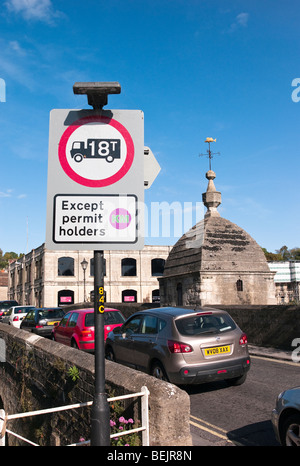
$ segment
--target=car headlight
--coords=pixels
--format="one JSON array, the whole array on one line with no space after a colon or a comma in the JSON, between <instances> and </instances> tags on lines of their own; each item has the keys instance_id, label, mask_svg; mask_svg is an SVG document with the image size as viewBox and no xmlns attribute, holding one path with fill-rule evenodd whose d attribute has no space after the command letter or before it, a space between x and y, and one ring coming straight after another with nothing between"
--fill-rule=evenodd
<instances>
[{"instance_id":1,"label":"car headlight","mask_svg":"<svg viewBox=\"0 0 300 466\"><path fill-rule=\"evenodd\" d=\"M276 400L278 401L276 402L279 402L283 396L285 392L286 391L283 391L278 395Z\"/></svg>"}]
</instances>

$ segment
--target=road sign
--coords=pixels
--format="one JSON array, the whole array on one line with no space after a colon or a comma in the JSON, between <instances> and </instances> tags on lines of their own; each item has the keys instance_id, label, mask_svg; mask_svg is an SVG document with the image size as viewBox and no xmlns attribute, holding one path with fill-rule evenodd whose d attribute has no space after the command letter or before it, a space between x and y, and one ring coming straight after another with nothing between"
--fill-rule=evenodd
<instances>
[{"instance_id":1,"label":"road sign","mask_svg":"<svg viewBox=\"0 0 300 466\"><path fill-rule=\"evenodd\" d=\"M149 147L144 147L144 187L145 189L149 189L159 173L161 169L161 168L154 155Z\"/></svg>"},{"instance_id":2,"label":"road sign","mask_svg":"<svg viewBox=\"0 0 300 466\"><path fill-rule=\"evenodd\" d=\"M48 171L47 221L46 244L47 249L102 249L143 249L143 222L144 176L143 113L138 110L107 110L103 111L79 110L52 110L50 116Z\"/></svg>"}]
</instances>

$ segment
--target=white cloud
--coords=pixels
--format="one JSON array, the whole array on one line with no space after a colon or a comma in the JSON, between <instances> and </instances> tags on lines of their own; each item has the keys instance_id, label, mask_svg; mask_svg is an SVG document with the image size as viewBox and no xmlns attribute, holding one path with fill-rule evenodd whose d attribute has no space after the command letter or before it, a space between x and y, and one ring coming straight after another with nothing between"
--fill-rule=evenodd
<instances>
[{"instance_id":1,"label":"white cloud","mask_svg":"<svg viewBox=\"0 0 300 466\"><path fill-rule=\"evenodd\" d=\"M229 32L234 32L238 29L247 27L249 18L249 13L241 12L243 13L238 14L235 19L233 23L231 25L229 29Z\"/></svg>"},{"instance_id":2,"label":"white cloud","mask_svg":"<svg viewBox=\"0 0 300 466\"><path fill-rule=\"evenodd\" d=\"M12 189L6 189L6 191L0 191L0 198L13 198L22 199L27 197L27 194L23 193L24 194L14 195L14 190Z\"/></svg>"},{"instance_id":3,"label":"white cloud","mask_svg":"<svg viewBox=\"0 0 300 466\"><path fill-rule=\"evenodd\" d=\"M236 18L236 23L241 26L244 27L246 27L248 23L249 15L248 13L240 13Z\"/></svg>"},{"instance_id":4,"label":"white cloud","mask_svg":"<svg viewBox=\"0 0 300 466\"><path fill-rule=\"evenodd\" d=\"M10 41L9 44L10 49L15 52L19 55L24 56L26 55L26 51L21 47L18 41L14 40L12 41Z\"/></svg>"},{"instance_id":5,"label":"white cloud","mask_svg":"<svg viewBox=\"0 0 300 466\"><path fill-rule=\"evenodd\" d=\"M6 192L0 191L0 198L11 197L11 190L7 190Z\"/></svg>"},{"instance_id":6,"label":"white cloud","mask_svg":"<svg viewBox=\"0 0 300 466\"><path fill-rule=\"evenodd\" d=\"M5 4L8 10L12 12L17 14L21 14L26 20L36 20L43 21L48 23L52 22L54 18L60 16L59 12L54 10L51 0L6 0Z\"/></svg>"}]
</instances>

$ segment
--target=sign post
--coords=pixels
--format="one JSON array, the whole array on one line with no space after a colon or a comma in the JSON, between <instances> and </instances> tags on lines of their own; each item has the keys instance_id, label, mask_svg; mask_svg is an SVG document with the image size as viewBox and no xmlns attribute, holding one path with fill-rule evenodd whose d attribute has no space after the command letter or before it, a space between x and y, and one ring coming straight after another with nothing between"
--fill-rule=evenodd
<instances>
[{"instance_id":1,"label":"sign post","mask_svg":"<svg viewBox=\"0 0 300 466\"><path fill-rule=\"evenodd\" d=\"M110 446L110 424L109 407L105 391L105 364L104 329L104 320L103 316L104 310L104 262L103 251L94 251L94 303L95 347L95 391L91 413L91 446Z\"/></svg>"},{"instance_id":2,"label":"sign post","mask_svg":"<svg viewBox=\"0 0 300 466\"><path fill-rule=\"evenodd\" d=\"M87 94L88 103L93 106L93 110L52 110L50 117L47 204L46 248L58 250L94 250L94 306L95 328L95 392L91 414L91 446L109 446L110 442L109 408L105 391L104 317L104 267L103 250L138 249L143 249L144 155L144 137L143 114L140 110L103 110L103 106L107 104L107 95L121 92L120 83L74 83L73 90L75 94Z\"/></svg>"}]
</instances>

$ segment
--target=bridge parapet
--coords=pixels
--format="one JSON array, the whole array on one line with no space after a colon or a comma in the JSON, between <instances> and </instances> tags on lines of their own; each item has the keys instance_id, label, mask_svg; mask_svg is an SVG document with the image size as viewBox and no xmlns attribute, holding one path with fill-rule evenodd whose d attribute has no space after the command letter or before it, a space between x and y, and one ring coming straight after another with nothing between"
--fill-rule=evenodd
<instances>
[{"instance_id":1,"label":"bridge parapet","mask_svg":"<svg viewBox=\"0 0 300 466\"><path fill-rule=\"evenodd\" d=\"M0 409L3 408L7 414L43 409L66 404L86 402L93 399L94 389L94 356L10 326L0 323L0 338L5 348L5 358L0 359ZM150 446L192 446L189 422L190 410L190 402L187 393L173 385L156 379L140 372L106 360L106 387L108 396L117 396L140 391L142 386L146 386L150 392L149 404ZM77 442L81 438L90 439L90 408L81 408L75 411L67 411L25 420L13 420L9 428L42 445L50 445L59 437L61 446ZM138 418L139 414L138 402L124 405L125 412ZM72 367L77 375L73 381L70 375ZM18 440L12 440L10 444L18 444Z\"/></svg>"}]
</instances>

